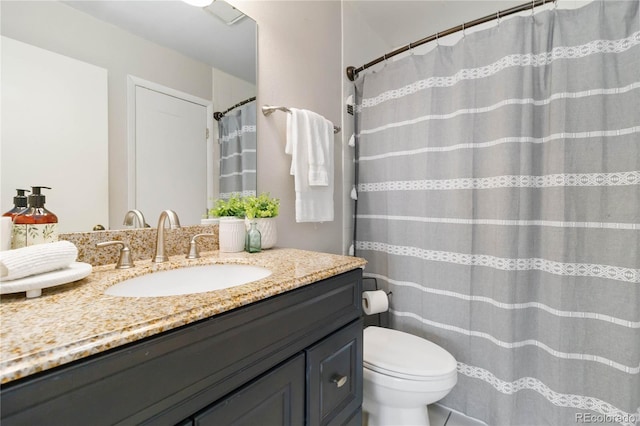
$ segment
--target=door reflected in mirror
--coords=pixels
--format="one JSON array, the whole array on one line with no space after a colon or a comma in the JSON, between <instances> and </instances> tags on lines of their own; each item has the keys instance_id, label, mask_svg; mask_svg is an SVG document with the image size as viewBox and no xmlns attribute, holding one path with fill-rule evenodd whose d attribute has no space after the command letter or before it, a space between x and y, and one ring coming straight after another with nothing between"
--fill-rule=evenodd
<instances>
[{"instance_id":1,"label":"door reflected in mirror","mask_svg":"<svg viewBox=\"0 0 640 426\"><path fill-rule=\"evenodd\" d=\"M98 223L109 229L122 229L126 211L140 209L149 223L154 223L162 210L171 209L177 211L183 225L196 224L221 193L219 185L226 186L224 174L232 173L255 191L255 158L255 147L243 145L231 158L241 161L241 168L221 173L220 167L227 168L222 158L219 131L223 126L211 116L256 95L256 23L242 14L229 26L212 10L190 6L181 1L4 1L0 2L2 44L2 104L1 209L10 210L15 189L39 185L51 186L46 205L60 217L60 232L90 231ZM130 94L131 78L149 82L206 103L205 127L196 134L206 149L186 149L186 132L178 131L175 137L168 137L167 123L182 121L175 112L159 106L144 124L152 147L136 155L136 126L130 117L136 110ZM159 181L145 174L159 161L160 153L164 156L161 175L165 180L152 189L145 189L145 204L136 198L134 181ZM51 66L46 61L63 62L60 73L66 81L64 85L52 79ZM25 70L22 50L37 51L29 70ZM241 124L235 134L251 133L251 124ZM243 107L226 112L225 117L235 117ZM255 105L254 101L252 137L255 141ZM185 186L193 192L185 198ZM190 174L184 178L186 164Z\"/></svg>"}]
</instances>

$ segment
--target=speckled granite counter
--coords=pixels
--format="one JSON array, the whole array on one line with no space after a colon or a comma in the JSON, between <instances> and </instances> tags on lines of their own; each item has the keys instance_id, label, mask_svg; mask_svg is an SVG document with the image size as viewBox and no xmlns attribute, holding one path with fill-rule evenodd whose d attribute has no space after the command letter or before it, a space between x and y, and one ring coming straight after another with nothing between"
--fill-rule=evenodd
<instances>
[{"instance_id":1,"label":"speckled granite counter","mask_svg":"<svg viewBox=\"0 0 640 426\"><path fill-rule=\"evenodd\" d=\"M24 294L4 295L0 298L0 367L2 384L190 323L318 281L365 265L365 260L358 258L291 249L273 249L256 254L207 252L198 260L186 260L183 255L173 256L168 263L158 264L147 261L138 261L133 269L116 271L112 265L94 267L91 276L77 282L43 290L42 297L26 300ZM269 268L273 273L269 277L240 286L205 293L177 296L138 298L117 297L104 295L104 290L117 282L151 272L214 263L250 264Z\"/></svg>"}]
</instances>

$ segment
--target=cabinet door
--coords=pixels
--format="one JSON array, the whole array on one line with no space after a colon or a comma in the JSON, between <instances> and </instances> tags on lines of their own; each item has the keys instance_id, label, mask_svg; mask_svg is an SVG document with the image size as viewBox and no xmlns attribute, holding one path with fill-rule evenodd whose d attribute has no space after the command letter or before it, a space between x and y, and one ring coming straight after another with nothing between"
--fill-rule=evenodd
<instances>
[{"instance_id":1,"label":"cabinet door","mask_svg":"<svg viewBox=\"0 0 640 426\"><path fill-rule=\"evenodd\" d=\"M357 415L362 403L362 321L358 320L321 341L307 350L307 371L308 389L307 412L307 426L351 424L350 420L361 418Z\"/></svg>"},{"instance_id":2,"label":"cabinet door","mask_svg":"<svg viewBox=\"0 0 640 426\"><path fill-rule=\"evenodd\" d=\"M222 425L249 426L259 425L264 426L298 426L304 423L305 373L305 359L304 354L300 354L228 396L217 402L194 417L194 426L218 426Z\"/></svg>"}]
</instances>

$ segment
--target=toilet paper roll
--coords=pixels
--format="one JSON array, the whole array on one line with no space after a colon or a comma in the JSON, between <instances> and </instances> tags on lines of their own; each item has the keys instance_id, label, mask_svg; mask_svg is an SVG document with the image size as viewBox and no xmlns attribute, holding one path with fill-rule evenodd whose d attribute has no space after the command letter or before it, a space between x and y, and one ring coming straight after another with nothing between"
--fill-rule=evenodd
<instances>
[{"instance_id":1,"label":"toilet paper roll","mask_svg":"<svg viewBox=\"0 0 640 426\"><path fill-rule=\"evenodd\" d=\"M367 291L363 292L362 301L363 310L366 315L370 315L379 313L387 311L389 306L388 295L382 290L375 291Z\"/></svg>"}]
</instances>

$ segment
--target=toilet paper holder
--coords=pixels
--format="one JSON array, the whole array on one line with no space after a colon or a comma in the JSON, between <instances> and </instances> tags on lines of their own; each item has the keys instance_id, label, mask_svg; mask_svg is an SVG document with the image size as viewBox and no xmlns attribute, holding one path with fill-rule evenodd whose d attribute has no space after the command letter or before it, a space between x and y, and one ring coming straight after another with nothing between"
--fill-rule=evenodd
<instances>
[{"instance_id":1,"label":"toilet paper holder","mask_svg":"<svg viewBox=\"0 0 640 426\"><path fill-rule=\"evenodd\" d=\"M377 282L377 278L371 277L363 277L362 279L363 281L368 280L373 280L374 282L375 290L379 290L378 284ZM392 291L385 291L385 292L390 299L393 293Z\"/></svg>"},{"instance_id":2,"label":"toilet paper holder","mask_svg":"<svg viewBox=\"0 0 640 426\"><path fill-rule=\"evenodd\" d=\"M367 284L366 288L364 288L361 297L362 303L365 320L365 327L369 325L381 326L384 327L388 326L388 313L391 297L393 293L384 289L380 289L377 282L377 279L372 277L363 277L363 284L365 280L374 280L374 288L376 292L380 291L387 295L387 307L385 307L383 311L379 311L376 313L371 313L367 314L365 306L367 306L369 301L365 301L365 293L371 290L371 286Z\"/></svg>"}]
</instances>

